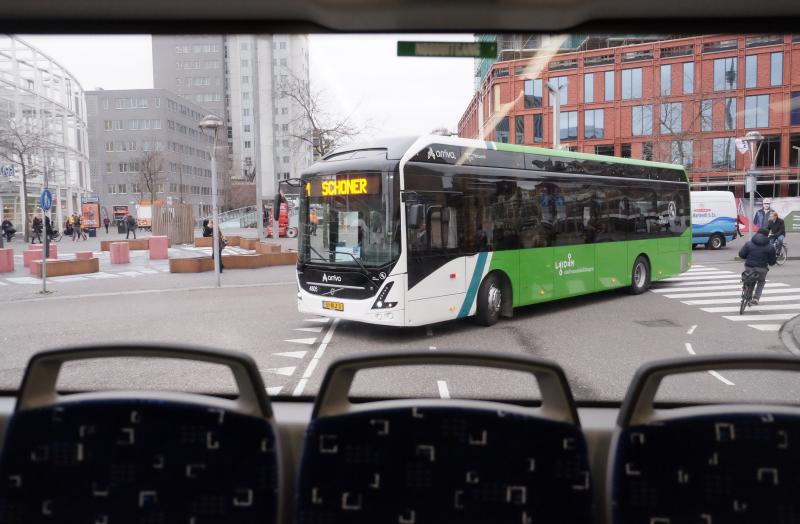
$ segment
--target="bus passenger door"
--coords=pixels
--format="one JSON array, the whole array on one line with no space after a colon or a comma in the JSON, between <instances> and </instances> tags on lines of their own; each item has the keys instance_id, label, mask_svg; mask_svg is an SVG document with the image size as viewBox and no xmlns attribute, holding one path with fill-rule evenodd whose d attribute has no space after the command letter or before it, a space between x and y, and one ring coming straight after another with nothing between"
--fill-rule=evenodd
<instances>
[{"instance_id":1,"label":"bus passenger door","mask_svg":"<svg viewBox=\"0 0 800 524\"><path fill-rule=\"evenodd\" d=\"M462 225L459 202L460 194L451 194L444 192L417 192L415 201L406 203L407 233L408 301L410 310L417 309L418 313L428 319L442 320L455 317L461 307L467 283L467 276L465 272L465 258L459 248L459 241Z\"/></svg>"}]
</instances>

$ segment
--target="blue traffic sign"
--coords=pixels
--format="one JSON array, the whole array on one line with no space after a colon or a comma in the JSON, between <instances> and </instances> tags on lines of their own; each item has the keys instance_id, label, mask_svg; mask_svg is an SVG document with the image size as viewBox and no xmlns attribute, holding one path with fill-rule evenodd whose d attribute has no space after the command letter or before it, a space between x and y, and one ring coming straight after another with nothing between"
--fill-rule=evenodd
<instances>
[{"instance_id":1,"label":"blue traffic sign","mask_svg":"<svg viewBox=\"0 0 800 524\"><path fill-rule=\"evenodd\" d=\"M52 203L52 194L48 189L44 189L41 195L40 200L40 204L41 208L45 211L49 211L51 207Z\"/></svg>"},{"instance_id":2,"label":"blue traffic sign","mask_svg":"<svg viewBox=\"0 0 800 524\"><path fill-rule=\"evenodd\" d=\"M13 176L15 171L14 166L13 164L10 164L6 165L0 166L0 175L7 177L11 177Z\"/></svg>"}]
</instances>

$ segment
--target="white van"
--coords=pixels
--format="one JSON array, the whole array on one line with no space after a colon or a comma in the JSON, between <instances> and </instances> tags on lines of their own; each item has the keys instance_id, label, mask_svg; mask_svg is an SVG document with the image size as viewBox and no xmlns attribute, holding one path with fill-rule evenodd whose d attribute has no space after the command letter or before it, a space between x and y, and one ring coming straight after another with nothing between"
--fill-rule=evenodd
<instances>
[{"instance_id":1,"label":"white van","mask_svg":"<svg viewBox=\"0 0 800 524\"><path fill-rule=\"evenodd\" d=\"M703 244L712 249L718 249L736 237L736 227L737 213L734 194L728 191L693 191L690 193L692 216L692 245Z\"/></svg>"}]
</instances>

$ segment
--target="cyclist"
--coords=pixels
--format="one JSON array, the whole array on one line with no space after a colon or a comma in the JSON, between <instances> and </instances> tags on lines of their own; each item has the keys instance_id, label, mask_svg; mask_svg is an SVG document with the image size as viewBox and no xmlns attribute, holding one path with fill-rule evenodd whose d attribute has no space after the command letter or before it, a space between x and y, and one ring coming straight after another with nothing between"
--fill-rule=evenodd
<instances>
[{"instance_id":1,"label":"cyclist","mask_svg":"<svg viewBox=\"0 0 800 524\"><path fill-rule=\"evenodd\" d=\"M750 305L757 305L763 290L769 267L776 264L776 252L774 246L771 245L768 239L769 230L765 228L761 228L740 250L738 256L744 260L745 270L755 271L759 275L758 282Z\"/></svg>"},{"instance_id":2,"label":"cyclist","mask_svg":"<svg viewBox=\"0 0 800 524\"><path fill-rule=\"evenodd\" d=\"M780 253L785 236L785 225L784 220L780 218L777 212L773 210L770 215L770 219L766 227L768 228L770 241L774 245L776 253Z\"/></svg>"}]
</instances>

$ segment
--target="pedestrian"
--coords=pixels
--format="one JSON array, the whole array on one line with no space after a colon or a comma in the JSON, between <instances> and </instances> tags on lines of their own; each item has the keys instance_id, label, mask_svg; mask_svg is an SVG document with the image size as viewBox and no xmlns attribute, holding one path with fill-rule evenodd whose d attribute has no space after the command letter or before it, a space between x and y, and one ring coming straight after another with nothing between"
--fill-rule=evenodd
<instances>
[{"instance_id":1,"label":"pedestrian","mask_svg":"<svg viewBox=\"0 0 800 524\"><path fill-rule=\"evenodd\" d=\"M736 221L736 234L739 238L744 236L742 232L741 231L740 225L744 226L745 224L740 215L737 214Z\"/></svg>"},{"instance_id":2,"label":"pedestrian","mask_svg":"<svg viewBox=\"0 0 800 524\"><path fill-rule=\"evenodd\" d=\"M136 238L136 231L137 223L135 218L131 214L127 214L126 219L126 240L132 232L134 240Z\"/></svg>"},{"instance_id":3,"label":"pedestrian","mask_svg":"<svg viewBox=\"0 0 800 524\"><path fill-rule=\"evenodd\" d=\"M208 238L212 238L213 236L213 227L212 222L208 219L204 219L203 222L202 232L202 236Z\"/></svg>"},{"instance_id":4,"label":"pedestrian","mask_svg":"<svg viewBox=\"0 0 800 524\"><path fill-rule=\"evenodd\" d=\"M219 264L220 272L221 274L224 268L224 265L222 261L222 253L227 243L222 233L221 228L217 228L218 240L218 252L214 253L219 257ZM212 249L213 251L213 246Z\"/></svg>"},{"instance_id":5,"label":"pedestrian","mask_svg":"<svg viewBox=\"0 0 800 524\"><path fill-rule=\"evenodd\" d=\"M42 220L37 216L32 219L32 234L31 243L35 245L37 238L39 241L39 243L43 243L41 236L43 225Z\"/></svg>"},{"instance_id":6,"label":"pedestrian","mask_svg":"<svg viewBox=\"0 0 800 524\"><path fill-rule=\"evenodd\" d=\"M777 254L781 252L782 247L785 236L785 225L784 220L779 217L777 211L773 210L770 216L770 220L767 225L767 229L769 230L769 236L771 241L774 246Z\"/></svg>"},{"instance_id":7,"label":"pedestrian","mask_svg":"<svg viewBox=\"0 0 800 524\"><path fill-rule=\"evenodd\" d=\"M13 223L7 218L3 220L1 226L3 235L6 237L7 242L10 242L16 231L13 226Z\"/></svg>"},{"instance_id":8,"label":"pedestrian","mask_svg":"<svg viewBox=\"0 0 800 524\"><path fill-rule=\"evenodd\" d=\"M758 231L759 229L767 227L771 210L771 199L765 198L762 203L762 209L759 209L755 214L753 218L753 227Z\"/></svg>"},{"instance_id":9,"label":"pedestrian","mask_svg":"<svg viewBox=\"0 0 800 524\"><path fill-rule=\"evenodd\" d=\"M52 239L54 235L54 230L53 232L51 220L49 216L45 216L45 232L48 237Z\"/></svg>"},{"instance_id":10,"label":"pedestrian","mask_svg":"<svg viewBox=\"0 0 800 524\"><path fill-rule=\"evenodd\" d=\"M110 219L106 216L103 220L103 224L105 228L107 235L109 232Z\"/></svg>"},{"instance_id":11,"label":"pedestrian","mask_svg":"<svg viewBox=\"0 0 800 524\"><path fill-rule=\"evenodd\" d=\"M774 247L770 243L768 239L769 230L765 228L761 228L740 250L738 255L740 259L744 260L745 270L750 270L756 272L759 278L751 304L757 306L764 287L767 274L769 270L769 266L775 265L776 261L776 252Z\"/></svg>"},{"instance_id":12,"label":"pedestrian","mask_svg":"<svg viewBox=\"0 0 800 524\"><path fill-rule=\"evenodd\" d=\"M72 237L73 241L77 241L81 239L82 233L81 223L81 219L80 215L73 213L73 221L72 230L73 232Z\"/></svg>"},{"instance_id":13,"label":"pedestrian","mask_svg":"<svg viewBox=\"0 0 800 524\"><path fill-rule=\"evenodd\" d=\"M317 232L318 222L319 221L316 209L311 209L309 219L309 221L311 225L311 234L315 236Z\"/></svg>"}]
</instances>

